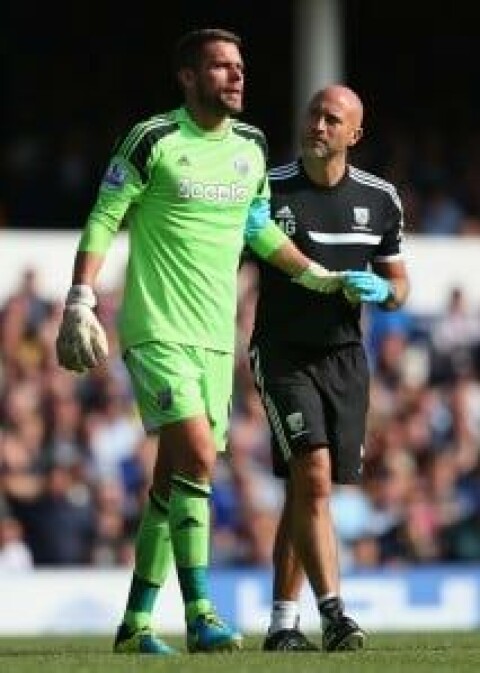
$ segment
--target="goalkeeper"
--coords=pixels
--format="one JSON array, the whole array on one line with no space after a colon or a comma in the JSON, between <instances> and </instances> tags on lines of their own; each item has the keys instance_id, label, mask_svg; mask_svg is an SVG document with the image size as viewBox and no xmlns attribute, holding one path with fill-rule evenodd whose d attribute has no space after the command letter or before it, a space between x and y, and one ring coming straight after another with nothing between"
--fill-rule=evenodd
<instances>
[{"instance_id":1,"label":"goalkeeper","mask_svg":"<svg viewBox=\"0 0 480 673\"><path fill-rule=\"evenodd\" d=\"M224 450L232 388L237 270L245 241L262 258L286 272L299 284L317 292L334 292L344 284L341 276L309 261L269 219L265 138L258 129L234 119L242 110L244 76L239 37L220 29L204 29L184 35L177 46L175 69L184 97L184 106L136 125L116 146L79 244L57 344L58 362L67 369L83 372L108 358L106 336L95 315L95 281L112 239L123 221L129 229L129 257L119 322L120 344L146 432L159 436L158 452L149 499L138 529L134 570L125 611L114 642L114 651L168 655L174 650L156 634L151 617L157 596L174 561L185 608L188 651L203 652L240 649L242 637L219 617L209 598L207 575L209 560L209 502L216 452Z\"/></svg>"}]
</instances>

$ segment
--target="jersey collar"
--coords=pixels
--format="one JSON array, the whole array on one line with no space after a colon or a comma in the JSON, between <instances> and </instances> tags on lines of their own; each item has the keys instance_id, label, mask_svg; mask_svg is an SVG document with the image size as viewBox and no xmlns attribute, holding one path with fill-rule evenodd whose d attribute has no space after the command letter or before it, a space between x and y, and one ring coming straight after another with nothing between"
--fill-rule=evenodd
<instances>
[{"instance_id":1,"label":"jersey collar","mask_svg":"<svg viewBox=\"0 0 480 673\"><path fill-rule=\"evenodd\" d=\"M232 122L229 118L221 129L209 131L198 126L189 114L186 108L183 106L177 111L177 119L186 125L193 134L209 140L215 140L224 139L230 132L232 126Z\"/></svg>"},{"instance_id":2,"label":"jersey collar","mask_svg":"<svg viewBox=\"0 0 480 673\"><path fill-rule=\"evenodd\" d=\"M348 181L350 168L348 164L347 165L344 173L339 182L334 185L330 187L326 187L319 185L311 180L304 167L303 162L300 156L297 161L299 172L303 179L312 185L317 189L336 190L342 187Z\"/></svg>"}]
</instances>

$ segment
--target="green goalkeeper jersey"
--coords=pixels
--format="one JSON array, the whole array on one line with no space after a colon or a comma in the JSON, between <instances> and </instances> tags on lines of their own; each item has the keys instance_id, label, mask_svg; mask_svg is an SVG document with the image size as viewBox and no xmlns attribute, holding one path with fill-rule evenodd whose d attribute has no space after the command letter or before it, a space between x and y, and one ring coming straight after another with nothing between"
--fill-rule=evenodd
<instances>
[{"instance_id":1,"label":"green goalkeeper jersey","mask_svg":"<svg viewBox=\"0 0 480 673\"><path fill-rule=\"evenodd\" d=\"M156 340L180 343L233 353L237 294L237 271L244 240L245 223L250 205L256 197L269 198L269 189L266 174L266 145L263 133L256 128L236 120L229 120L220 131L206 131L198 127L183 107L136 125L116 147L81 239L79 250L105 253L113 236L123 221L128 229L129 255L119 319L119 333L122 349L147 341Z\"/></svg>"}]
</instances>

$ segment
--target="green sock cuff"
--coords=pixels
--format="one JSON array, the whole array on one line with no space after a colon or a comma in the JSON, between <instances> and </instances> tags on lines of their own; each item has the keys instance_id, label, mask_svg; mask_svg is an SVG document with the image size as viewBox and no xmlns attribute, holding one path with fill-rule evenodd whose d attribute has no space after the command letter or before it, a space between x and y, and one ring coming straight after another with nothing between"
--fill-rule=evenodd
<instances>
[{"instance_id":1,"label":"green sock cuff","mask_svg":"<svg viewBox=\"0 0 480 673\"><path fill-rule=\"evenodd\" d=\"M212 609L212 604L210 600L205 598L196 600L186 603L185 608L185 614L187 623L190 623L196 619L200 614L204 614L210 612Z\"/></svg>"},{"instance_id":2,"label":"green sock cuff","mask_svg":"<svg viewBox=\"0 0 480 673\"><path fill-rule=\"evenodd\" d=\"M141 628L150 624L151 615L159 589L157 585L147 580L143 579L134 573L132 578L124 620L128 626L136 628Z\"/></svg>"},{"instance_id":3,"label":"green sock cuff","mask_svg":"<svg viewBox=\"0 0 480 673\"><path fill-rule=\"evenodd\" d=\"M123 621L129 628L136 631L142 629L146 627L150 627L151 623L151 612L138 612L131 610L127 609L124 616Z\"/></svg>"},{"instance_id":4,"label":"green sock cuff","mask_svg":"<svg viewBox=\"0 0 480 673\"><path fill-rule=\"evenodd\" d=\"M174 474L171 479L172 487L185 494L200 497L204 497L209 498L211 494L211 485L204 483L196 482L178 474Z\"/></svg>"}]
</instances>

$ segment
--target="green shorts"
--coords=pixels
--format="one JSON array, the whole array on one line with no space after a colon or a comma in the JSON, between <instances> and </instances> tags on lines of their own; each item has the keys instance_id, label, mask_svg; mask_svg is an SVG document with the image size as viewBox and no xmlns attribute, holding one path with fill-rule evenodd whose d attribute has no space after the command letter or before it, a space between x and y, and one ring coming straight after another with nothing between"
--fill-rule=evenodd
<instances>
[{"instance_id":1,"label":"green shorts","mask_svg":"<svg viewBox=\"0 0 480 673\"><path fill-rule=\"evenodd\" d=\"M179 344L163 342L150 342L130 348L125 355L125 362L130 375L135 396L146 433L155 433L164 425L184 419L205 414L209 421L218 451L225 450L232 394L234 358L233 354Z\"/></svg>"}]
</instances>

